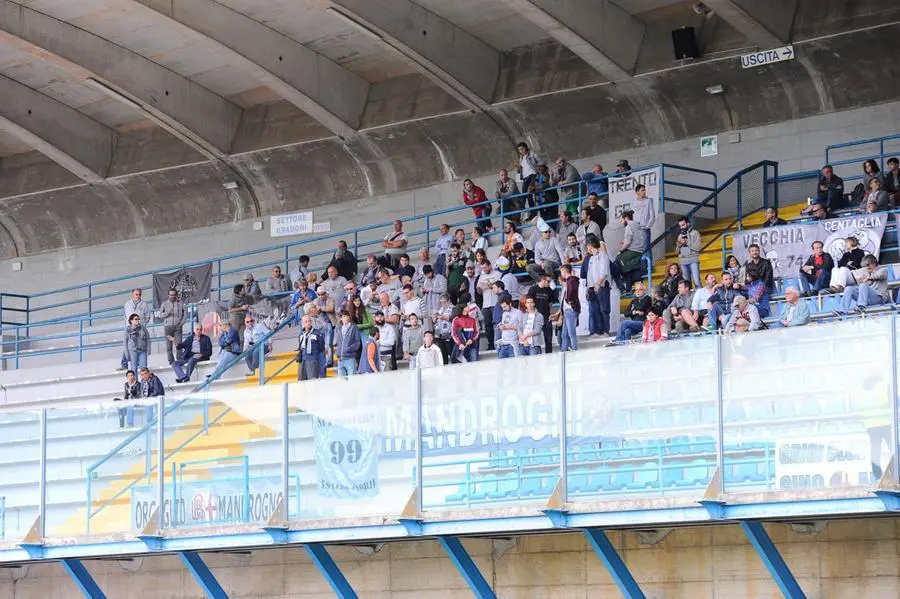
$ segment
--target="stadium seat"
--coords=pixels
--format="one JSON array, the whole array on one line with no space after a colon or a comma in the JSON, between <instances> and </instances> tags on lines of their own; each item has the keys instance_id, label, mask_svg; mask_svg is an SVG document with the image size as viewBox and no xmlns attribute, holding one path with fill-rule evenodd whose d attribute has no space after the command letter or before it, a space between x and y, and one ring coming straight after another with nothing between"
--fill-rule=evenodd
<instances>
[{"instance_id":1,"label":"stadium seat","mask_svg":"<svg viewBox=\"0 0 900 599\"><path fill-rule=\"evenodd\" d=\"M496 490L488 493L488 497L491 499L503 499L514 496L518 488L518 478L516 473L508 473L499 477Z\"/></svg>"},{"instance_id":2,"label":"stadium seat","mask_svg":"<svg viewBox=\"0 0 900 599\"><path fill-rule=\"evenodd\" d=\"M458 487L456 493L446 496L444 500L446 504L451 504L462 503L466 501L468 497L468 491L466 483L461 483Z\"/></svg>"},{"instance_id":3,"label":"stadium seat","mask_svg":"<svg viewBox=\"0 0 900 599\"><path fill-rule=\"evenodd\" d=\"M680 481L676 481L676 486L681 487L691 487L704 485L708 484L709 476L710 463L705 459L700 458L693 461L685 468L684 476Z\"/></svg>"},{"instance_id":4,"label":"stadium seat","mask_svg":"<svg viewBox=\"0 0 900 599\"><path fill-rule=\"evenodd\" d=\"M692 406L690 407L683 407L679 409L678 418L678 422L680 426L698 424L698 411L696 406Z\"/></svg>"},{"instance_id":5,"label":"stadium seat","mask_svg":"<svg viewBox=\"0 0 900 599\"><path fill-rule=\"evenodd\" d=\"M655 411L655 427L662 428L671 427L674 423L674 412L670 409L659 409Z\"/></svg>"},{"instance_id":6,"label":"stadium seat","mask_svg":"<svg viewBox=\"0 0 900 599\"><path fill-rule=\"evenodd\" d=\"M633 474L633 482L624 484L626 489L633 490L647 489L653 487L658 486L659 482L659 467L657 462L644 462Z\"/></svg>"},{"instance_id":7,"label":"stadium seat","mask_svg":"<svg viewBox=\"0 0 900 599\"><path fill-rule=\"evenodd\" d=\"M817 313L828 313L840 310L841 304L841 295L828 295L822 297L822 309Z\"/></svg>"},{"instance_id":8,"label":"stadium seat","mask_svg":"<svg viewBox=\"0 0 900 599\"><path fill-rule=\"evenodd\" d=\"M775 418L793 418L796 414L793 401L776 401L774 404L774 414Z\"/></svg>"},{"instance_id":9,"label":"stadium seat","mask_svg":"<svg viewBox=\"0 0 900 599\"><path fill-rule=\"evenodd\" d=\"M684 479L684 469L683 465L671 464L663 465L662 472L662 488L670 488L678 486L678 482Z\"/></svg>"},{"instance_id":10,"label":"stadium seat","mask_svg":"<svg viewBox=\"0 0 900 599\"><path fill-rule=\"evenodd\" d=\"M704 404L701 408L701 422L705 424L712 424L716 422L717 416L717 407L714 405Z\"/></svg>"}]
</instances>

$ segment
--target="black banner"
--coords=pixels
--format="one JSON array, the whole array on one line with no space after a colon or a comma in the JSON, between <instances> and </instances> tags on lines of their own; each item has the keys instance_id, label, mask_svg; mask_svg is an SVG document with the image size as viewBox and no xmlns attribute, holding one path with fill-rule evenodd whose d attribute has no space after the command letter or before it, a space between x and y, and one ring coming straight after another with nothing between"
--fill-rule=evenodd
<instances>
[{"instance_id":1,"label":"black banner","mask_svg":"<svg viewBox=\"0 0 900 599\"><path fill-rule=\"evenodd\" d=\"M212 278L212 262L207 264L191 267L187 267L168 273L154 273L153 278L154 293L153 297L154 309L159 309L162 302L166 300L170 289L176 290L179 298L184 304L196 303L210 297Z\"/></svg>"}]
</instances>

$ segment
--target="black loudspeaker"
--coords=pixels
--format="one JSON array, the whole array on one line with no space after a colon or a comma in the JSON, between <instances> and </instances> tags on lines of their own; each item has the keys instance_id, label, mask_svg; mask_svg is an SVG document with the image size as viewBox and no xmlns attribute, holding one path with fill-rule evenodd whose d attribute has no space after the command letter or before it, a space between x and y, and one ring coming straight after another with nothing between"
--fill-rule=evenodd
<instances>
[{"instance_id":1,"label":"black loudspeaker","mask_svg":"<svg viewBox=\"0 0 900 599\"><path fill-rule=\"evenodd\" d=\"M672 38L676 60L681 60L691 58L698 58L700 55L696 40L695 32L693 27L683 27L678 29L672 30Z\"/></svg>"}]
</instances>

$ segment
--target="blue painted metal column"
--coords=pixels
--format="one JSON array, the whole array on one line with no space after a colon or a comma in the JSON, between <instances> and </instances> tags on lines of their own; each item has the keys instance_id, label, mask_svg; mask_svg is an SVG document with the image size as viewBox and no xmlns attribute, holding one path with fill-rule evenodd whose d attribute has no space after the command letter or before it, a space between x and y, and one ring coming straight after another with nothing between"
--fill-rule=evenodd
<instances>
[{"instance_id":1,"label":"blue painted metal column","mask_svg":"<svg viewBox=\"0 0 900 599\"><path fill-rule=\"evenodd\" d=\"M209 599L227 599L228 596L211 571L197 552L181 552L179 556Z\"/></svg>"},{"instance_id":2,"label":"blue painted metal column","mask_svg":"<svg viewBox=\"0 0 900 599\"><path fill-rule=\"evenodd\" d=\"M791 599L805 599L805 595L785 562L769 536L761 522L751 521L740 522L741 527L772 577L785 597Z\"/></svg>"},{"instance_id":3,"label":"blue painted metal column","mask_svg":"<svg viewBox=\"0 0 900 599\"><path fill-rule=\"evenodd\" d=\"M305 547L308 554L319 571L326 580L339 599L358 599L357 595L350 584L345 577L324 546L320 544L307 544Z\"/></svg>"},{"instance_id":4,"label":"blue painted metal column","mask_svg":"<svg viewBox=\"0 0 900 599\"><path fill-rule=\"evenodd\" d=\"M645 596L632 575L605 533L601 529L589 528L584 531L587 538L621 592L626 599L645 599Z\"/></svg>"},{"instance_id":5,"label":"blue painted metal column","mask_svg":"<svg viewBox=\"0 0 900 599\"><path fill-rule=\"evenodd\" d=\"M496 599L496 595L457 537L441 536L438 540L472 591L476 599Z\"/></svg>"},{"instance_id":6,"label":"blue painted metal column","mask_svg":"<svg viewBox=\"0 0 900 599\"><path fill-rule=\"evenodd\" d=\"M102 591L92 576L80 560L74 559L62 560L62 564L82 593L88 599L106 599L106 595Z\"/></svg>"}]
</instances>

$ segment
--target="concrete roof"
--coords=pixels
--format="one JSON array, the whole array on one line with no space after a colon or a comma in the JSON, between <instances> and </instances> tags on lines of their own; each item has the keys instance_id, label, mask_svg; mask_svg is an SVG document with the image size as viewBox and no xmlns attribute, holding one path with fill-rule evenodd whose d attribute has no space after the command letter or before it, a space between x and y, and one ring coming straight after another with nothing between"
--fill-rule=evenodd
<instances>
[{"instance_id":1,"label":"concrete roof","mask_svg":"<svg viewBox=\"0 0 900 599\"><path fill-rule=\"evenodd\" d=\"M692 0L0 0L0 89L7 105L0 111L0 257L257 216L327 202L406 190L445 179L448 161L455 173L476 175L506 164L510 148L519 137L570 156L615 150L891 99L894 61L880 61L870 69L843 69L833 57L892 56L898 35L878 34L900 18L898 3L839 0L743 0L709 0L710 15L696 14ZM739 53L788 41L797 44L798 60L779 69L743 70L735 58ZM694 61L675 61L669 33L682 26L694 26L703 56ZM100 231L66 230L67 222L90 222L90 212L101 206L130 220ZM217 205L206 212L158 215L154 201L170 208L173 190L182 198L206 198ZM329 179L327 185L304 183L296 162L301 155L307 168ZM710 84L723 84L731 95L726 106L702 92ZM222 203L221 180L240 180L242 189ZM38 241L30 235L57 218Z\"/></svg>"}]
</instances>

